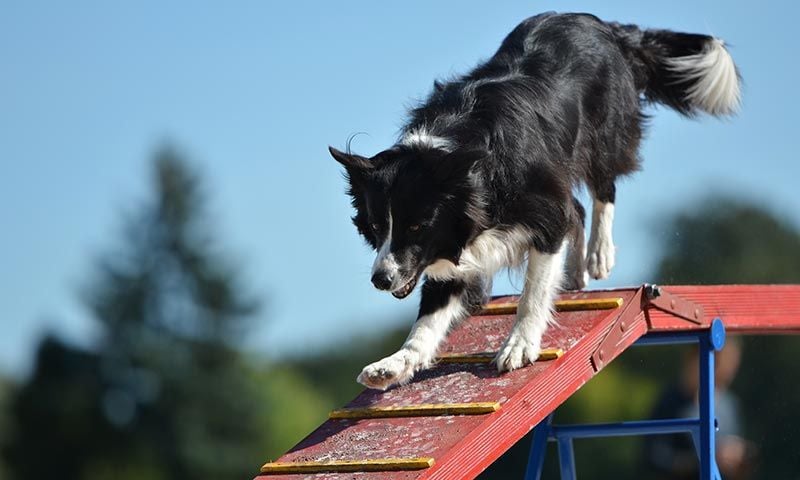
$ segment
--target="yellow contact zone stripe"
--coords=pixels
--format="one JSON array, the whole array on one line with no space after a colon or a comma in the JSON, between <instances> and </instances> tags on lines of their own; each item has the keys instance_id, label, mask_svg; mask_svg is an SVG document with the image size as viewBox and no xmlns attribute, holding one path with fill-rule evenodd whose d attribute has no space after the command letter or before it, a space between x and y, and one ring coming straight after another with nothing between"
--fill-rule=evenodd
<instances>
[{"instance_id":1,"label":"yellow contact zone stripe","mask_svg":"<svg viewBox=\"0 0 800 480\"><path fill-rule=\"evenodd\" d=\"M555 310L561 312L577 311L600 310L615 309L621 307L624 302L623 298L606 298L565 300L555 301ZM498 303L485 305L479 315L492 315L511 314L516 313L518 303L509 302L507 303Z\"/></svg>"},{"instance_id":2,"label":"yellow contact zone stripe","mask_svg":"<svg viewBox=\"0 0 800 480\"><path fill-rule=\"evenodd\" d=\"M440 363L450 364L459 363L491 363L497 355L497 352L479 352L481 353L467 354L444 354L438 357L437 361ZM541 350L537 361L543 361L554 360L561 357L565 351L559 348L549 348Z\"/></svg>"},{"instance_id":3,"label":"yellow contact zone stripe","mask_svg":"<svg viewBox=\"0 0 800 480\"><path fill-rule=\"evenodd\" d=\"M263 465L260 470L263 474L292 474L337 472L364 472L387 471L419 470L431 467L434 463L434 459L430 457L415 457L411 458L392 458L357 460L306 461L302 462L270 462Z\"/></svg>"},{"instance_id":4,"label":"yellow contact zone stripe","mask_svg":"<svg viewBox=\"0 0 800 480\"><path fill-rule=\"evenodd\" d=\"M377 418L412 417L421 416L462 415L476 415L492 413L500 409L500 402L472 402L470 403L455 403L423 404L404 406L365 407L337 409L329 413L329 419L354 419Z\"/></svg>"}]
</instances>

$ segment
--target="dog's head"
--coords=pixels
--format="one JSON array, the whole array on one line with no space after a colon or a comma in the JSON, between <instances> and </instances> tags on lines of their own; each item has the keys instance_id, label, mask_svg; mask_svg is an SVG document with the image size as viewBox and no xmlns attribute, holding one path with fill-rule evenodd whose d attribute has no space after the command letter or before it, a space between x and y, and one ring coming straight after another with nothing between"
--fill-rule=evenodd
<instances>
[{"instance_id":1,"label":"dog's head","mask_svg":"<svg viewBox=\"0 0 800 480\"><path fill-rule=\"evenodd\" d=\"M352 204L356 211L353 221L359 232L378 253L372 268L372 281L377 289L390 291L396 298L404 298L410 294L424 270L438 260L445 260L457 265L462 251L481 223L482 211L476 198L475 175L470 172L473 166L486 152L473 150L448 152L438 149L421 149L406 147L396 147L368 158L331 148L331 155L345 167Z\"/></svg>"}]
</instances>

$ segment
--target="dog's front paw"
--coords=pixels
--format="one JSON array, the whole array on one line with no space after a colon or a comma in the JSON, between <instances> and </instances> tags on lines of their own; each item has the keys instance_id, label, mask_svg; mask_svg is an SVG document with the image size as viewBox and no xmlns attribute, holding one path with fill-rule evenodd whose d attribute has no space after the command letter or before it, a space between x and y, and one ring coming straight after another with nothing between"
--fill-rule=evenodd
<instances>
[{"instance_id":1,"label":"dog's front paw","mask_svg":"<svg viewBox=\"0 0 800 480\"><path fill-rule=\"evenodd\" d=\"M512 332L496 356L495 361L498 371L510 371L521 367L527 364L535 362L539 355L540 351L540 345L538 341L531 341L516 332Z\"/></svg>"},{"instance_id":2,"label":"dog's front paw","mask_svg":"<svg viewBox=\"0 0 800 480\"><path fill-rule=\"evenodd\" d=\"M393 385L406 383L411 380L418 365L414 353L406 350L400 350L394 354L379 361L372 363L364 368L357 378L357 381L366 387L381 390L385 390Z\"/></svg>"},{"instance_id":3,"label":"dog's front paw","mask_svg":"<svg viewBox=\"0 0 800 480\"><path fill-rule=\"evenodd\" d=\"M586 261L587 269L590 276L595 279L604 279L608 277L615 263L615 248L610 238L602 237L590 245Z\"/></svg>"}]
</instances>

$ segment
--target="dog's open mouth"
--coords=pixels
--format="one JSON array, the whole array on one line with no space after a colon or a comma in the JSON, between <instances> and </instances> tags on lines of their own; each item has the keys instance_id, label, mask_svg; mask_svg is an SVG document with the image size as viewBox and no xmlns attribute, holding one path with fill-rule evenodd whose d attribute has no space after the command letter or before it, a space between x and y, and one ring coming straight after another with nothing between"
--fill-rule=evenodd
<instances>
[{"instance_id":1,"label":"dog's open mouth","mask_svg":"<svg viewBox=\"0 0 800 480\"><path fill-rule=\"evenodd\" d=\"M413 290L417 282L418 276L414 276L411 280L404 285L398 289L391 292L395 298L402 299L408 296Z\"/></svg>"}]
</instances>

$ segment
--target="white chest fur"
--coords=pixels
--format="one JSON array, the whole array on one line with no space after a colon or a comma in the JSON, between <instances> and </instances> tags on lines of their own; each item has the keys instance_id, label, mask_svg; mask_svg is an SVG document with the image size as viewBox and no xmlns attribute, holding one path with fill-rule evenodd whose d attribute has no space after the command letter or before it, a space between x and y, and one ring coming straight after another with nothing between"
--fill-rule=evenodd
<instances>
[{"instance_id":1,"label":"white chest fur","mask_svg":"<svg viewBox=\"0 0 800 480\"><path fill-rule=\"evenodd\" d=\"M425 273L429 278L436 280L446 280L471 277L477 275L493 276L499 270L506 267L515 267L521 264L530 248L530 237L524 229L518 227L506 230L496 229L486 230L474 239L463 251L458 266L447 260L438 260L426 268Z\"/></svg>"}]
</instances>

